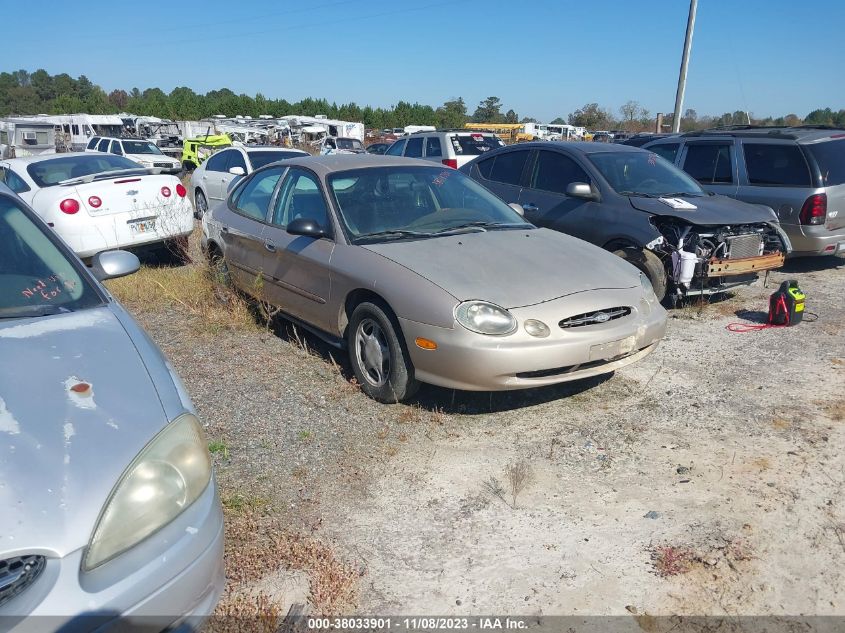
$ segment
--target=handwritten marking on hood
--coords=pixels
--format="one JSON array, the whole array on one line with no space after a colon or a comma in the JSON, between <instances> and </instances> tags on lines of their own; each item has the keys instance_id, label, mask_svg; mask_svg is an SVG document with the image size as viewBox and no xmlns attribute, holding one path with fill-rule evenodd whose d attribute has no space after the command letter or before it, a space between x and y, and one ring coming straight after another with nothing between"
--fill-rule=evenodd
<instances>
[{"instance_id":1,"label":"handwritten marking on hood","mask_svg":"<svg viewBox=\"0 0 845 633\"><path fill-rule=\"evenodd\" d=\"M96 404L94 400L94 394L93 385L75 376L70 376L64 383L65 387L67 391L69 400L76 406L83 409L92 409L96 408Z\"/></svg>"},{"instance_id":2,"label":"handwritten marking on hood","mask_svg":"<svg viewBox=\"0 0 845 633\"><path fill-rule=\"evenodd\" d=\"M108 313L98 311L88 310L52 318L34 320L23 324L5 328L0 328L0 338L22 339L60 332L85 328L103 324L109 321Z\"/></svg>"},{"instance_id":3,"label":"handwritten marking on hood","mask_svg":"<svg viewBox=\"0 0 845 633\"><path fill-rule=\"evenodd\" d=\"M19 424L17 421L8 410L4 400L0 397L0 431L6 432L12 435L19 434L20 430Z\"/></svg>"},{"instance_id":4,"label":"handwritten marking on hood","mask_svg":"<svg viewBox=\"0 0 845 633\"><path fill-rule=\"evenodd\" d=\"M198 529L194 527L190 526L189 526L184 530L188 533L192 535L196 535L198 533Z\"/></svg>"},{"instance_id":5,"label":"handwritten marking on hood","mask_svg":"<svg viewBox=\"0 0 845 633\"><path fill-rule=\"evenodd\" d=\"M75 430L73 424L69 422L66 422L63 427L64 431L64 436L65 442L69 442L71 438L75 435Z\"/></svg>"}]
</instances>

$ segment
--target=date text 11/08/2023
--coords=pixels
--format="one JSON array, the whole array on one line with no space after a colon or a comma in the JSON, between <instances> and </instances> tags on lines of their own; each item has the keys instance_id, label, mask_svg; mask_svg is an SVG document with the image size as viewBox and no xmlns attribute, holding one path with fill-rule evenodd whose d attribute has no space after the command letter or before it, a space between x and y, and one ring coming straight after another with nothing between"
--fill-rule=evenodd
<instances>
[{"instance_id":1,"label":"date text 11/08/2023","mask_svg":"<svg viewBox=\"0 0 845 633\"><path fill-rule=\"evenodd\" d=\"M489 630L523 630L528 628L528 622L520 618L491 616L487 617L476 616L472 617L427 617L423 616L397 618L377 617L307 618L307 629L314 630L351 631L366 630L388 631L392 630L403 631Z\"/></svg>"}]
</instances>

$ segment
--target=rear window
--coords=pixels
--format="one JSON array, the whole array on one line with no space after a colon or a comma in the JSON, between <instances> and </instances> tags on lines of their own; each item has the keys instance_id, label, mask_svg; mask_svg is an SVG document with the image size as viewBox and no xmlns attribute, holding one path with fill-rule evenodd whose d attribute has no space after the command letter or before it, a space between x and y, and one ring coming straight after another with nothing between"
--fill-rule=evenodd
<instances>
[{"instance_id":1,"label":"rear window","mask_svg":"<svg viewBox=\"0 0 845 633\"><path fill-rule=\"evenodd\" d=\"M139 164L123 157L107 154L81 154L35 162L27 165L27 172L39 187L47 187L57 185L62 181L99 173L120 170L144 170Z\"/></svg>"},{"instance_id":2,"label":"rear window","mask_svg":"<svg viewBox=\"0 0 845 633\"><path fill-rule=\"evenodd\" d=\"M794 144L776 144L744 143L743 148L749 183L756 185L769 185L811 187L809 170L800 148Z\"/></svg>"},{"instance_id":3,"label":"rear window","mask_svg":"<svg viewBox=\"0 0 845 633\"><path fill-rule=\"evenodd\" d=\"M502 153L495 157L495 161L492 167L489 178L491 180L502 183L516 185L520 183L522 173L530 153L528 150L521 150Z\"/></svg>"},{"instance_id":4,"label":"rear window","mask_svg":"<svg viewBox=\"0 0 845 633\"><path fill-rule=\"evenodd\" d=\"M452 135L450 138L455 154L459 155L472 156L480 155L487 151L505 145L496 135L469 134L464 135Z\"/></svg>"},{"instance_id":5,"label":"rear window","mask_svg":"<svg viewBox=\"0 0 845 633\"><path fill-rule=\"evenodd\" d=\"M840 139L804 146L814 157L819 167L824 186L833 186L845 183L845 139Z\"/></svg>"}]
</instances>

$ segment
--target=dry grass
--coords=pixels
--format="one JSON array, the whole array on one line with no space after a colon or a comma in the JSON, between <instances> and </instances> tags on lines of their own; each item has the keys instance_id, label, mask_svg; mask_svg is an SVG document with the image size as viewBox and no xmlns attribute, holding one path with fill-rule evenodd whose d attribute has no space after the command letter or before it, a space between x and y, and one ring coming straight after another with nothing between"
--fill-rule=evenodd
<instances>
[{"instance_id":1,"label":"dry grass","mask_svg":"<svg viewBox=\"0 0 845 633\"><path fill-rule=\"evenodd\" d=\"M109 289L133 314L140 315L149 312L160 312L176 308L180 314L188 316L194 331L212 334L225 330L248 330L257 328L256 321L245 300L228 289L214 282L209 268L203 261L178 267L154 267L144 266L135 274L106 282Z\"/></svg>"},{"instance_id":2,"label":"dry grass","mask_svg":"<svg viewBox=\"0 0 845 633\"><path fill-rule=\"evenodd\" d=\"M264 577L280 569L300 571L306 573L310 582L311 615L337 615L354 605L358 580L362 573L352 565L339 559L328 545L310 535L293 532L280 525L271 516L265 516L247 504L236 511L227 508L225 525L226 533L225 563L227 572L227 590L217 608L216 616L235 615L253 619L254 625L266 620L267 624L279 625L279 607L262 594L255 596L249 593L249 587ZM271 627L265 630L277 630Z\"/></svg>"}]
</instances>

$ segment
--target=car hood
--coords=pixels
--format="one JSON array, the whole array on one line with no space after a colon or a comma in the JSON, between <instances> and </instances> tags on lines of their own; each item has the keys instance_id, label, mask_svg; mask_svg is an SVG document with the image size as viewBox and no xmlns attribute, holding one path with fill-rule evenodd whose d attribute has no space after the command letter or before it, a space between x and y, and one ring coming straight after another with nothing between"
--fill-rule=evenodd
<instances>
[{"instance_id":1,"label":"car hood","mask_svg":"<svg viewBox=\"0 0 845 633\"><path fill-rule=\"evenodd\" d=\"M662 216L676 217L697 225L728 225L763 222L777 223L777 218L772 210L764 206L745 203L726 196L715 195L699 197L681 197L681 199L694 205L697 209L675 209L656 198L637 197L633 196L629 198L631 204L635 209Z\"/></svg>"},{"instance_id":2,"label":"car hood","mask_svg":"<svg viewBox=\"0 0 845 633\"><path fill-rule=\"evenodd\" d=\"M132 460L168 420L159 396L138 350L145 342L132 340L110 306L67 314L0 323L0 356L8 361L0 364L0 508L0 553L19 552L64 555L87 544L101 510L114 485Z\"/></svg>"},{"instance_id":3,"label":"car hood","mask_svg":"<svg viewBox=\"0 0 845 633\"><path fill-rule=\"evenodd\" d=\"M630 288L640 284L637 270L616 256L584 241L546 229L494 230L410 241L399 241L364 245L367 249L411 270L440 287L460 301L475 299L489 301L506 308L524 307L583 291L597 289Z\"/></svg>"},{"instance_id":4,"label":"car hood","mask_svg":"<svg viewBox=\"0 0 845 633\"><path fill-rule=\"evenodd\" d=\"M162 155L146 154L127 154L126 158L140 162L154 163L159 162L165 162L173 164L179 164L178 160L174 158Z\"/></svg>"}]
</instances>

